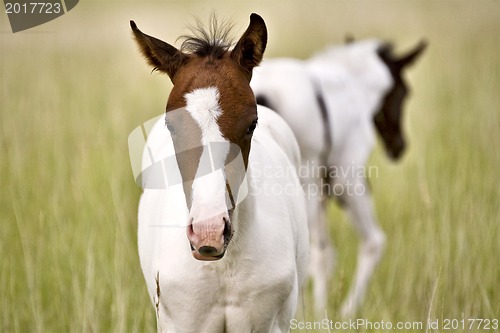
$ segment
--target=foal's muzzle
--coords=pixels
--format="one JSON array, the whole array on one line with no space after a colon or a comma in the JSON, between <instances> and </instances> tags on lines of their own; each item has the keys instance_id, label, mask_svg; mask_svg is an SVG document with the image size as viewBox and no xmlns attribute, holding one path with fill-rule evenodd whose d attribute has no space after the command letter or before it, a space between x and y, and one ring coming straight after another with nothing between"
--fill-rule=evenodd
<instances>
[{"instance_id":1,"label":"foal's muzzle","mask_svg":"<svg viewBox=\"0 0 500 333\"><path fill-rule=\"evenodd\" d=\"M233 235L233 230L229 212L227 212L208 219L203 221L192 221L187 227L187 235L190 245L193 257L198 260L207 261L211 261L218 260L224 257L228 245Z\"/></svg>"}]
</instances>

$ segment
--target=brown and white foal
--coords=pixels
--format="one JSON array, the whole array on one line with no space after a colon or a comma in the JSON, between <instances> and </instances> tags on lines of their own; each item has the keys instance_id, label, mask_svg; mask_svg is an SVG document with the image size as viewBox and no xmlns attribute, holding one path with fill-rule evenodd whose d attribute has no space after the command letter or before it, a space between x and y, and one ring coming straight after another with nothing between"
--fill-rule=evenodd
<instances>
[{"instance_id":1,"label":"brown and white foal","mask_svg":"<svg viewBox=\"0 0 500 333\"><path fill-rule=\"evenodd\" d=\"M131 27L141 51L150 65L169 76L174 85L167 102L166 121L160 120L152 129L144 150L142 178L144 189L139 206L139 253L144 276L157 313L158 332L287 332L296 309L299 289L307 274L308 235L304 194L295 171L299 161L299 149L291 130L277 114L263 107L257 107L253 93L249 85L253 69L261 61L267 40L266 25L260 16L252 14L248 28L233 48L225 39L227 32L219 30L215 22L209 31L198 29L198 36L187 38L180 50L162 41L141 32L132 20ZM148 171L151 161L157 162Z\"/></svg>"}]
</instances>

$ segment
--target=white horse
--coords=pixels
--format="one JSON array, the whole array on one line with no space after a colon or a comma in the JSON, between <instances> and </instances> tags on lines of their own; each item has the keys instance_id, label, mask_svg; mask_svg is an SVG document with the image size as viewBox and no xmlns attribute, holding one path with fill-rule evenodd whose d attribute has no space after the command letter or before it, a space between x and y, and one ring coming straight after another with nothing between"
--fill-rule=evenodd
<instances>
[{"instance_id":1,"label":"white horse","mask_svg":"<svg viewBox=\"0 0 500 333\"><path fill-rule=\"evenodd\" d=\"M142 33L131 20L131 25L136 41L149 64L169 75L174 85L167 102L166 123L162 118L152 127L144 151L141 181L144 187L139 206L139 256L148 291L156 309L158 332L288 332L291 320L295 314L299 291L307 275L309 238L304 194L296 170L300 162L299 147L290 128L275 112L257 105L249 84L253 68L261 61L267 40L266 25L260 16L252 13L249 27L232 50L224 38L227 33L213 21L209 31L198 29L198 36L187 38L180 50L162 41Z\"/></svg>"},{"instance_id":2,"label":"white horse","mask_svg":"<svg viewBox=\"0 0 500 333\"><path fill-rule=\"evenodd\" d=\"M325 213L324 194L336 197L345 208L361 239L355 276L349 293L342 306L341 312L344 317L353 315L362 301L369 280L382 254L386 236L377 224L371 196L365 179L369 172L365 167L376 141L375 127L383 139L387 153L393 159L400 157L405 147L401 126L402 106L407 94L407 88L402 76L402 70L419 56L426 46L424 41L403 57L396 58L392 53L390 44L377 40L366 40L337 47L331 47L307 60L289 59L277 59L265 60L255 72L251 84L259 104L269 106L283 116L294 132L300 145L302 156L301 176L308 199L308 216L310 227L312 252L310 272L314 282L315 309L318 315L323 314L327 304L329 276L333 268L333 250L330 244Z\"/></svg>"}]
</instances>

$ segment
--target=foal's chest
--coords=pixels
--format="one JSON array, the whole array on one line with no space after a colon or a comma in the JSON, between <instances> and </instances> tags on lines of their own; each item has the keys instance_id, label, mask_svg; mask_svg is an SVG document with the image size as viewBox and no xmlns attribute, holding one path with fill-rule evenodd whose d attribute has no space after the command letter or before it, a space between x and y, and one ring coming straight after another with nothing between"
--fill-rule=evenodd
<instances>
[{"instance_id":1,"label":"foal's chest","mask_svg":"<svg viewBox=\"0 0 500 333\"><path fill-rule=\"evenodd\" d=\"M239 265L237 269L226 266L221 262L200 265L197 269L186 269L182 273L178 272L161 282L161 302L170 320L178 327L185 327L186 331L192 330L200 332L219 332L266 331L272 323L276 314L280 310L292 291L295 274L293 270L277 270L270 266L264 274L261 269L249 269L244 265ZM255 327L255 318L260 318L259 322L266 327ZM193 318L198 318L194 323Z\"/></svg>"}]
</instances>

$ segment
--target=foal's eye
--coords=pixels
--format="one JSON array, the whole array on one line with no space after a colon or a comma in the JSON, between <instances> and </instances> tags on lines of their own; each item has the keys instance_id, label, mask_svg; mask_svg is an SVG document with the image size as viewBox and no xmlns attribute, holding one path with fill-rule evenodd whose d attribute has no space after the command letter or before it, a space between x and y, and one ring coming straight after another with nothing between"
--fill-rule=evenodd
<instances>
[{"instance_id":1,"label":"foal's eye","mask_svg":"<svg viewBox=\"0 0 500 333\"><path fill-rule=\"evenodd\" d=\"M167 122L166 121L166 126L170 133L172 134L176 133L175 132L174 128L171 123Z\"/></svg>"},{"instance_id":2,"label":"foal's eye","mask_svg":"<svg viewBox=\"0 0 500 333\"><path fill-rule=\"evenodd\" d=\"M258 121L257 120L257 119L253 121L250 125L247 130L247 135L252 135L257 126Z\"/></svg>"}]
</instances>

